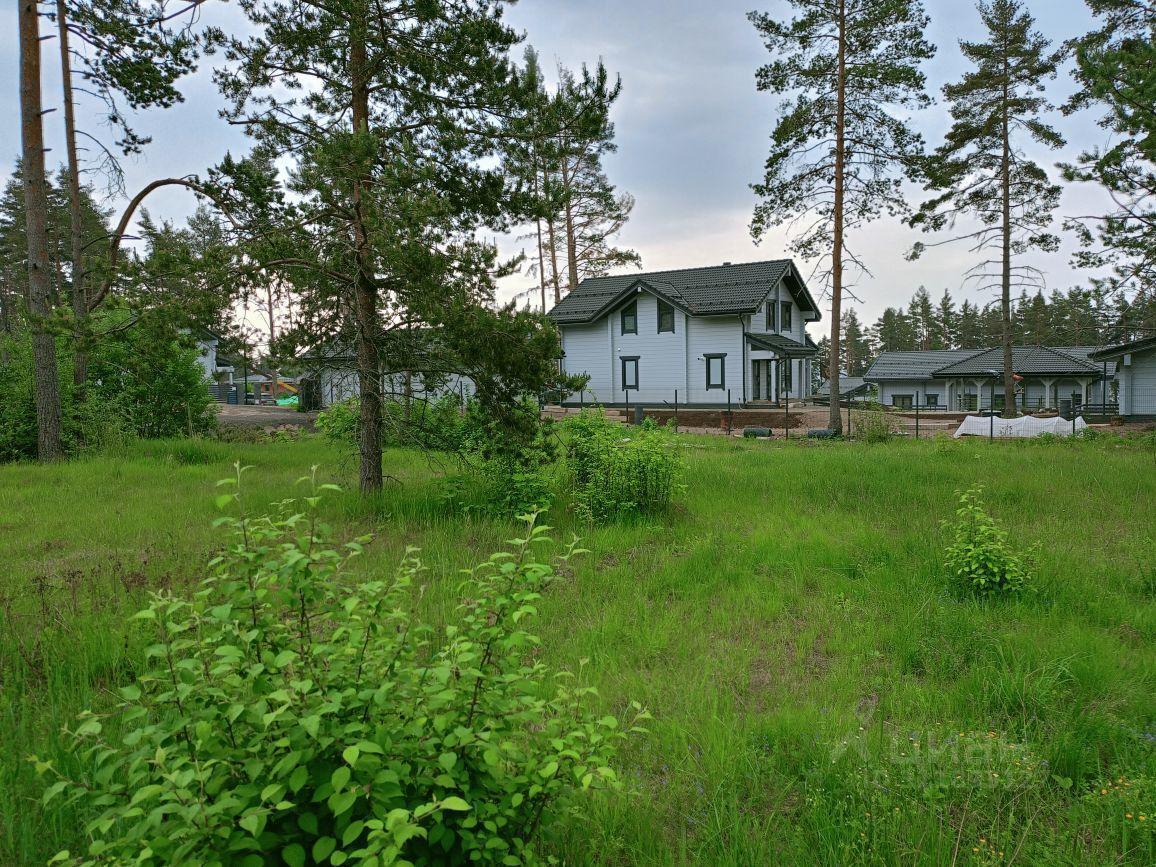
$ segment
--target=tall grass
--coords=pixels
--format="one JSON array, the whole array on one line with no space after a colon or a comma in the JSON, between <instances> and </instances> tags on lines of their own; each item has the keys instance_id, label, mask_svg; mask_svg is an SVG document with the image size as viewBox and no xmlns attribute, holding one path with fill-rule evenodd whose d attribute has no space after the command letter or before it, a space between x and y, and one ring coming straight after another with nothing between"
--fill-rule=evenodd
<instances>
[{"instance_id":1,"label":"tall grass","mask_svg":"<svg viewBox=\"0 0 1156 867\"><path fill-rule=\"evenodd\" d=\"M575 863L1024 863L1153 862L1156 816L1156 464L1149 450L1119 441L1046 444L927 441L872 445L773 443L689 437L686 506L673 515L592 527L571 516L564 492L549 518L559 539L579 532L591 553L542 601L541 635L552 663L571 666L584 656L610 710L636 697L654 713L651 736L631 742L627 758L634 792L597 801L555 841L559 855ZM217 543L211 524L213 485L236 459L251 465L245 497L253 510L284 497L314 463L328 479L353 488L355 469L338 447L312 438L260 445L145 443L113 455L48 467L0 466L3 615L0 666L0 863L35 863L79 841L77 817L38 809L39 785L22 759L30 751L68 761L56 733L78 710L132 677L141 652L122 620L149 586L194 582ZM510 523L459 516L439 498L441 467L412 452L392 450L385 457L392 481L381 495L364 501L351 489L324 506L339 535L378 534L360 569L391 570L408 544L448 575L493 549L513 531ZM956 492L981 482L988 508L1018 547L1041 543L1031 595L988 603L959 600L949 593L941 561ZM974 778L1017 749L1036 757L1034 775L1020 788L992 786ZM928 761L927 747L962 733L1001 745L976 756ZM414 600L435 623L452 619L456 587L425 586Z\"/></svg>"}]
</instances>

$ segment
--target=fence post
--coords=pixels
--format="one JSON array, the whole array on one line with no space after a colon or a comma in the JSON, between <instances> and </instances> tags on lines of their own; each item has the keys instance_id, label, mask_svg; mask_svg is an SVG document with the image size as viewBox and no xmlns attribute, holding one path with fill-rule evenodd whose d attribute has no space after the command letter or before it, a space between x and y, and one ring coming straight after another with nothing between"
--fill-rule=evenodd
<instances>
[{"instance_id":1,"label":"fence post","mask_svg":"<svg viewBox=\"0 0 1156 867\"><path fill-rule=\"evenodd\" d=\"M786 403L785 402L784 425L785 439L789 440L789 397Z\"/></svg>"},{"instance_id":2,"label":"fence post","mask_svg":"<svg viewBox=\"0 0 1156 867\"><path fill-rule=\"evenodd\" d=\"M625 401L626 413L626 423L630 425L630 403L629 390L624 388Z\"/></svg>"},{"instance_id":3,"label":"fence post","mask_svg":"<svg viewBox=\"0 0 1156 867\"><path fill-rule=\"evenodd\" d=\"M674 432L678 434L678 390L674 389L674 414L673 418L674 426Z\"/></svg>"},{"instance_id":4,"label":"fence post","mask_svg":"<svg viewBox=\"0 0 1156 867\"><path fill-rule=\"evenodd\" d=\"M989 441L994 441L994 405L995 381L993 377L990 389L989 422Z\"/></svg>"},{"instance_id":5,"label":"fence post","mask_svg":"<svg viewBox=\"0 0 1156 867\"><path fill-rule=\"evenodd\" d=\"M731 391L728 387L727 392L727 432L729 436L733 431L733 419L731 407Z\"/></svg>"},{"instance_id":6,"label":"fence post","mask_svg":"<svg viewBox=\"0 0 1156 867\"><path fill-rule=\"evenodd\" d=\"M916 400L915 407L915 434L917 441L920 437L920 412L919 414L920 406L918 400Z\"/></svg>"},{"instance_id":7,"label":"fence post","mask_svg":"<svg viewBox=\"0 0 1156 867\"><path fill-rule=\"evenodd\" d=\"M849 398L848 405L848 420L846 437L850 439L852 435L852 403Z\"/></svg>"}]
</instances>

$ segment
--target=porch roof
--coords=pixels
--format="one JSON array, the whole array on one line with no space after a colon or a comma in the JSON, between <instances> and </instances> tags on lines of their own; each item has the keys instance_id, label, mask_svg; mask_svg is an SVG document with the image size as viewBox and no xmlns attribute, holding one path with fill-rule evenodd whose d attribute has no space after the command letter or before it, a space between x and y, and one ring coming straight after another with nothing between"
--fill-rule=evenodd
<instances>
[{"instance_id":1,"label":"porch roof","mask_svg":"<svg viewBox=\"0 0 1156 867\"><path fill-rule=\"evenodd\" d=\"M808 339L808 343L802 343L779 334L745 332L745 336L750 346L757 349L772 351L778 355L790 358L810 358L817 354L817 347Z\"/></svg>"}]
</instances>

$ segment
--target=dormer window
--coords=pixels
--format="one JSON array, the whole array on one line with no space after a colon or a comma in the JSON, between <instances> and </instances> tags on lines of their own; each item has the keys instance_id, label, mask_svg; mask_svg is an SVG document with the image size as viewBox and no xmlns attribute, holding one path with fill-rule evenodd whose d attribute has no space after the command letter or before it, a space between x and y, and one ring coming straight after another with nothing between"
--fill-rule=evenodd
<instances>
[{"instance_id":1,"label":"dormer window","mask_svg":"<svg viewBox=\"0 0 1156 867\"><path fill-rule=\"evenodd\" d=\"M660 300L657 302L658 312L658 316L657 329L658 333L668 332L673 333L675 330L675 314L673 306Z\"/></svg>"},{"instance_id":2,"label":"dormer window","mask_svg":"<svg viewBox=\"0 0 1156 867\"><path fill-rule=\"evenodd\" d=\"M781 313L780 322L782 331L790 331L792 328L792 304L788 300L787 302L781 302Z\"/></svg>"},{"instance_id":3,"label":"dormer window","mask_svg":"<svg viewBox=\"0 0 1156 867\"><path fill-rule=\"evenodd\" d=\"M621 309L621 332L623 335L628 334L638 334L637 309L637 302L633 301Z\"/></svg>"}]
</instances>

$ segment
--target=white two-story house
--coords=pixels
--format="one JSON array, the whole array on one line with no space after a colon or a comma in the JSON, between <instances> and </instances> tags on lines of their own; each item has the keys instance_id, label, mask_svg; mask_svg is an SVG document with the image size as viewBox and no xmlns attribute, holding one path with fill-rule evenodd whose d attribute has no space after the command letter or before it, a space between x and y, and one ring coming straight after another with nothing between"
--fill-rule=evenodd
<instances>
[{"instance_id":1,"label":"white two-story house","mask_svg":"<svg viewBox=\"0 0 1156 867\"><path fill-rule=\"evenodd\" d=\"M811 394L811 368L818 349L805 332L807 324L822 318L819 309L791 259L636 274L587 278L548 313L561 331L564 371L590 377L585 391L565 396L564 404L597 403L605 405L674 405L708 407L736 406L805 398Z\"/></svg>"}]
</instances>

